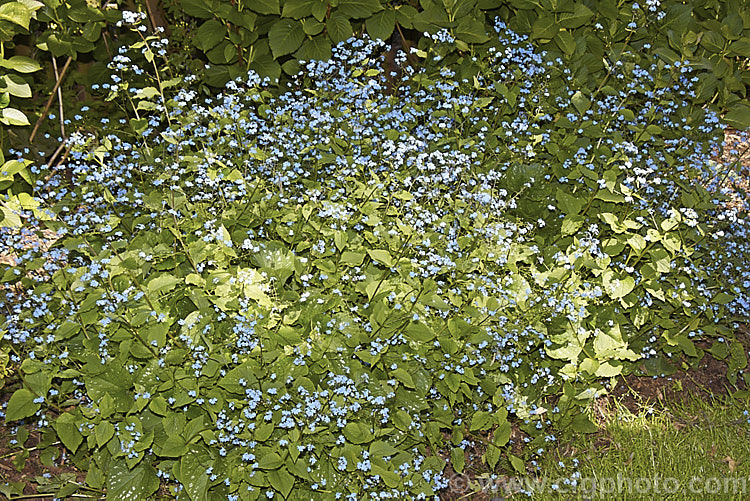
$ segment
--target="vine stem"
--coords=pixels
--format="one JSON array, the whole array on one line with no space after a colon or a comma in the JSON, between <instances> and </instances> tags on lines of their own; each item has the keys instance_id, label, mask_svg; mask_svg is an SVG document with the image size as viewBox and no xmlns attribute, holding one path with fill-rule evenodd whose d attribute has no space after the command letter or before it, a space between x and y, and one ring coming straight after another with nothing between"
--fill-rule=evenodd
<instances>
[{"instance_id":1,"label":"vine stem","mask_svg":"<svg viewBox=\"0 0 750 501\"><path fill-rule=\"evenodd\" d=\"M53 88L52 92L45 105L45 107L41 115L37 121L33 129L29 138L29 143L33 143L36 134L41 123L46 117L48 113L53 100L69 67L72 60L72 56L69 56L65 64L62 69L58 78Z\"/></svg>"},{"instance_id":2,"label":"vine stem","mask_svg":"<svg viewBox=\"0 0 750 501\"><path fill-rule=\"evenodd\" d=\"M66 138L65 130L64 125L64 112L62 90L58 84L57 89L57 93L59 105L59 115L61 135L63 143ZM56 79L56 81L60 79L56 58L52 56L52 63Z\"/></svg>"}]
</instances>

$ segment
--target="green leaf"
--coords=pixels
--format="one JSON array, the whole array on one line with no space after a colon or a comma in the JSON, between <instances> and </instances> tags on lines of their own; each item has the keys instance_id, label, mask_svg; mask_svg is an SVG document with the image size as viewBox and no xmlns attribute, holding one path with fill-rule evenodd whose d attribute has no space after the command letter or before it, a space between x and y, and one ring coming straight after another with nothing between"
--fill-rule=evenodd
<instances>
[{"instance_id":1,"label":"green leaf","mask_svg":"<svg viewBox=\"0 0 750 501\"><path fill-rule=\"evenodd\" d=\"M494 431L492 443L496 446L503 446L508 443L510 439L511 431L511 424L506 420Z\"/></svg>"},{"instance_id":2,"label":"green leaf","mask_svg":"<svg viewBox=\"0 0 750 501\"><path fill-rule=\"evenodd\" d=\"M413 19L418 13L417 9L410 5L396 5L395 10L397 22L404 28L411 29L413 28Z\"/></svg>"},{"instance_id":3,"label":"green leaf","mask_svg":"<svg viewBox=\"0 0 750 501\"><path fill-rule=\"evenodd\" d=\"M572 13L562 13L560 16L560 23L564 28L573 29L581 27L585 24L594 16L594 12L590 9L582 2L578 2L574 6Z\"/></svg>"},{"instance_id":4,"label":"green leaf","mask_svg":"<svg viewBox=\"0 0 750 501\"><path fill-rule=\"evenodd\" d=\"M295 57L302 61L313 61L311 60L325 61L331 58L332 44L323 34L309 39L305 40L299 50L295 53Z\"/></svg>"},{"instance_id":5,"label":"green leaf","mask_svg":"<svg viewBox=\"0 0 750 501\"><path fill-rule=\"evenodd\" d=\"M249 67L249 69L256 71L260 77L268 77L274 82L278 82L281 72L281 65L275 61L273 57L269 54L265 54L260 56L255 57Z\"/></svg>"},{"instance_id":6,"label":"green leaf","mask_svg":"<svg viewBox=\"0 0 750 501\"><path fill-rule=\"evenodd\" d=\"M369 448L369 452L372 456L381 458L386 456L391 457L398 453L400 449L398 449L387 442L381 441L375 441L370 444Z\"/></svg>"},{"instance_id":7,"label":"green leaf","mask_svg":"<svg viewBox=\"0 0 750 501\"><path fill-rule=\"evenodd\" d=\"M484 458L488 465L494 470L494 469L499 461L501 454L501 449L491 443L486 449L484 456Z\"/></svg>"},{"instance_id":8,"label":"green leaf","mask_svg":"<svg viewBox=\"0 0 750 501\"><path fill-rule=\"evenodd\" d=\"M389 267L393 266L392 258L390 254L387 250L377 249L368 249L367 251L372 260Z\"/></svg>"},{"instance_id":9,"label":"green leaf","mask_svg":"<svg viewBox=\"0 0 750 501\"><path fill-rule=\"evenodd\" d=\"M7 180L12 180L13 176L17 174L30 184L32 184L31 178L28 171L29 161L19 161L14 159L6 162L0 168L0 181Z\"/></svg>"},{"instance_id":10,"label":"green leaf","mask_svg":"<svg viewBox=\"0 0 750 501\"><path fill-rule=\"evenodd\" d=\"M305 35L300 22L292 19L279 19L271 28L268 35L270 47L274 57L275 58L292 53L300 47L305 38Z\"/></svg>"},{"instance_id":11,"label":"green leaf","mask_svg":"<svg viewBox=\"0 0 750 501\"><path fill-rule=\"evenodd\" d=\"M558 188L556 194L556 199L560 207L564 213L571 216L579 214L586 202L584 199L568 194L560 188Z\"/></svg>"},{"instance_id":12,"label":"green leaf","mask_svg":"<svg viewBox=\"0 0 750 501\"><path fill-rule=\"evenodd\" d=\"M456 447L451 450L451 464L456 473L462 473L465 466L465 452L461 447Z\"/></svg>"},{"instance_id":13,"label":"green leaf","mask_svg":"<svg viewBox=\"0 0 750 501\"><path fill-rule=\"evenodd\" d=\"M131 471L124 460L114 460L109 463L109 468L107 472L107 499L117 501L131 501L137 499L147 499L157 491L160 483L154 467L149 464L142 462L136 465Z\"/></svg>"},{"instance_id":14,"label":"green leaf","mask_svg":"<svg viewBox=\"0 0 750 501\"><path fill-rule=\"evenodd\" d=\"M595 433L598 429L597 425L590 420L585 414L579 413L573 418L572 423L572 428L575 432L588 434L591 433Z\"/></svg>"},{"instance_id":15,"label":"green leaf","mask_svg":"<svg viewBox=\"0 0 750 501\"><path fill-rule=\"evenodd\" d=\"M606 378L613 377L619 375L622 371L622 365L619 366L620 362L604 362L598 366L594 374L598 377Z\"/></svg>"},{"instance_id":16,"label":"green leaf","mask_svg":"<svg viewBox=\"0 0 750 501\"><path fill-rule=\"evenodd\" d=\"M42 405L39 403L35 403L32 401L36 398L36 395L26 388L21 388L14 393L9 400L6 413L6 421L14 421L34 415Z\"/></svg>"},{"instance_id":17,"label":"green leaf","mask_svg":"<svg viewBox=\"0 0 750 501\"><path fill-rule=\"evenodd\" d=\"M312 4L312 16L318 21L323 23L326 18L327 13L329 6L329 0L309 0Z\"/></svg>"},{"instance_id":18,"label":"green leaf","mask_svg":"<svg viewBox=\"0 0 750 501\"><path fill-rule=\"evenodd\" d=\"M32 17L33 13L27 6L19 2L11 2L0 5L0 18L11 22L23 27L28 30L30 21Z\"/></svg>"},{"instance_id":19,"label":"green leaf","mask_svg":"<svg viewBox=\"0 0 750 501\"><path fill-rule=\"evenodd\" d=\"M367 31L371 38L378 39L386 41L390 40L392 34L395 27L396 19L395 11L391 9L387 9L368 17L365 23Z\"/></svg>"},{"instance_id":20,"label":"green leaf","mask_svg":"<svg viewBox=\"0 0 750 501\"><path fill-rule=\"evenodd\" d=\"M36 0L18 0L21 4L25 5L31 12L35 12L39 10L43 7L45 6L45 4Z\"/></svg>"},{"instance_id":21,"label":"green leaf","mask_svg":"<svg viewBox=\"0 0 750 501\"><path fill-rule=\"evenodd\" d=\"M246 3L247 7L256 12L262 14L273 15L273 14L277 15L281 13L280 12L279 0L254 0Z\"/></svg>"},{"instance_id":22,"label":"green leaf","mask_svg":"<svg viewBox=\"0 0 750 501\"><path fill-rule=\"evenodd\" d=\"M573 96L571 100L573 104L579 113L581 116L590 108L591 102L581 91L577 91Z\"/></svg>"},{"instance_id":23,"label":"green leaf","mask_svg":"<svg viewBox=\"0 0 750 501\"><path fill-rule=\"evenodd\" d=\"M98 22L89 22L84 25L82 32L82 36L88 41L95 42L100 39L102 27L102 23Z\"/></svg>"},{"instance_id":24,"label":"green leaf","mask_svg":"<svg viewBox=\"0 0 750 501\"><path fill-rule=\"evenodd\" d=\"M287 499L295 484L295 477L288 472L286 468L281 468L268 472L267 477L272 487L282 494Z\"/></svg>"},{"instance_id":25,"label":"green leaf","mask_svg":"<svg viewBox=\"0 0 750 501\"><path fill-rule=\"evenodd\" d=\"M188 449L184 439L179 435L175 434L167 437L162 446L159 455L165 457L171 457L178 458L182 457L187 453Z\"/></svg>"},{"instance_id":26,"label":"green leaf","mask_svg":"<svg viewBox=\"0 0 750 501\"><path fill-rule=\"evenodd\" d=\"M209 480L206 470L210 467L214 467L214 461L205 446L192 443L186 455L181 458L179 465L179 475L177 479L181 482L191 499L196 500L200 500L207 499L207 495Z\"/></svg>"},{"instance_id":27,"label":"green leaf","mask_svg":"<svg viewBox=\"0 0 750 501\"><path fill-rule=\"evenodd\" d=\"M389 471L374 464L373 463L371 471L373 475L379 475L388 488L395 488L401 485L402 480L399 474L392 471Z\"/></svg>"},{"instance_id":28,"label":"green leaf","mask_svg":"<svg viewBox=\"0 0 750 501\"><path fill-rule=\"evenodd\" d=\"M750 38L746 37L741 38L743 39L733 41L730 45L730 49L731 55L746 58L750 58Z\"/></svg>"},{"instance_id":29,"label":"green leaf","mask_svg":"<svg viewBox=\"0 0 750 501\"><path fill-rule=\"evenodd\" d=\"M606 270L602 275L605 291L614 299L622 298L633 290L635 286L635 282L633 278L629 276L621 278L615 275L614 271L610 270Z\"/></svg>"},{"instance_id":30,"label":"green leaf","mask_svg":"<svg viewBox=\"0 0 750 501\"><path fill-rule=\"evenodd\" d=\"M487 412L479 411L473 415L470 427L470 431L485 430L489 428L494 422L493 415Z\"/></svg>"},{"instance_id":31,"label":"green leaf","mask_svg":"<svg viewBox=\"0 0 750 501\"><path fill-rule=\"evenodd\" d=\"M735 297L729 294L723 292L719 292L714 296L713 297L711 301L714 303L724 305L729 303L735 299Z\"/></svg>"},{"instance_id":32,"label":"green leaf","mask_svg":"<svg viewBox=\"0 0 750 501\"><path fill-rule=\"evenodd\" d=\"M96 425L95 432L95 436L98 447L103 447L114 435L114 427L112 423L106 420L104 420Z\"/></svg>"},{"instance_id":33,"label":"green leaf","mask_svg":"<svg viewBox=\"0 0 750 501\"><path fill-rule=\"evenodd\" d=\"M305 34L311 36L319 35L325 28L325 24L316 20L316 19L309 17L301 20ZM342 234L342 232L337 230L336 235ZM304 42L303 45L304 48ZM341 250L341 248L338 249Z\"/></svg>"},{"instance_id":34,"label":"green leaf","mask_svg":"<svg viewBox=\"0 0 750 501\"><path fill-rule=\"evenodd\" d=\"M312 15L313 3L309 0L286 0L284 3L281 17L300 19L308 17Z\"/></svg>"},{"instance_id":35,"label":"green leaf","mask_svg":"<svg viewBox=\"0 0 750 501\"><path fill-rule=\"evenodd\" d=\"M7 92L14 96L22 98L28 98L32 96L31 88L24 78L19 75L12 74L8 74L0 77L0 92Z\"/></svg>"},{"instance_id":36,"label":"green leaf","mask_svg":"<svg viewBox=\"0 0 750 501\"><path fill-rule=\"evenodd\" d=\"M183 279L164 273L150 280L147 285L147 291L151 294L155 294L161 292L167 292L171 290L179 283L183 282Z\"/></svg>"},{"instance_id":37,"label":"green leaf","mask_svg":"<svg viewBox=\"0 0 750 501\"><path fill-rule=\"evenodd\" d=\"M568 31L561 31L554 37L554 41L563 53L569 56L575 52L576 47L576 43L574 38L572 34Z\"/></svg>"},{"instance_id":38,"label":"green leaf","mask_svg":"<svg viewBox=\"0 0 750 501\"><path fill-rule=\"evenodd\" d=\"M114 364L110 364L103 373L94 376L90 376L85 379L87 393L93 402L97 403L106 398L106 405L110 405L115 410L122 412L127 412L133 404L133 398L128 390L132 382L130 374L121 366ZM101 406L105 405L102 401Z\"/></svg>"},{"instance_id":39,"label":"green leaf","mask_svg":"<svg viewBox=\"0 0 750 501\"><path fill-rule=\"evenodd\" d=\"M340 0L336 11L339 12L350 18L358 19L370 17L373 14L383 9L383 8L379 0Z\"/></svg>"},{"instance_id":40,"label":"green leaf","mask_svg":"<svg viewBox=\"0 0 750 501\"><path fill-rule=\"evenodd\" d=\"M181 0L177 5L177 7L181 8L183 12L189 16L204 19L208 19L214 17L213 11L208 7L208 3L204 0Z\"/></svg>"},{"instance_id":41,"label":"green leaf","mask_svg":"<svg viewBox=\"0 0 750 501\"><path fill-rule=\"evenodd\" d=\"M217 46L220 42L224 40L226 33L226 28L223 23L215 19L212 19L205 22L197 29L193 38L193 42L195 46L204 51L208 51Z\"/></svg>"},{"instance_id":42,"label":"green leaf","mask_svg":"<svg viewBox=\"0 0 750 501\"><path fill-rule=\"evenodd\" d=\"M341 263L346 264L353 266L360 266L363 262L365 255L364 253L355 252L347 251L343 251L341 258Z\"/></svg>"},{"instance_id":43,"label":"green leaf","mask_svg":"<svg viewBox=\"0 0 750 501\"><path fill-rule=\"evenodd\" d=\"M412 377L405 369L401 368L394 369L396 370L391 371L391 375L403 384L406 388L414 389L415 385Z\"/></svg>"},{"instance_id":44,"label":"green leaf","mask_svg":"<svg viewBox=\"0 0 750 501\"><path fill-rule=\"evenodd\" d=\"M59 416L54 422L53 426L56 431L58 436L62 442L71 452L75 453L78 447L81 443L83 439L75 421L75 417L71 414L66 412Z\"/></svg>"},{"instance_id":45,"label":"green leaf","mask_svg":"<svg viewBox=\"0 0 750 501\"><path fill-rule=\"evenodd\" d=\"M548 15L542 15L533 23L532 28L531 35L533 39L544 41L553 39L559 31L559 26L553 17Z\"/></svg>"},{"instance_id":46,"label":"green leaf","mask_svg":"<svg viewBox=\"0 0 750 501\"><path fill-rule=\"evenodd\" d=\"M460 21L454 30L455 37L459 40L468 43L483 43L489 40L485 23L477 19L470 17L466 17Z\"/></svg>"},{"instance_id":47,"label":"green leaf","mask_svg":"<svg viewBox=\"0 0 750 501\"><path fill-rule=\"evenodd\" d=\"M335 11L326 21L326 27L328 36L333 44L335 44L344 41L353 36L353 29L347 17Z\"/></svg>"},{"instance_id":48,"label":"green leaf","mask_svg":"<svg viewBox=\"0 0 750 501\"><path fill-rule=\"evenodd\" d=\"M32 73L42 69L41 65L35 60L24 56L13 56L8 59L0 59L0 66L22 73Z\"/></svg>"},{"instance_id":49,"label":"green leaf","mask_svg":"<svg viewBox=\"0 0 750 501\"><path fill-rule=\"evenodd\" d=\"M264 454L260 459L258 468L266 470L275 470L281 467L284 463L283 459L275 452Z\"/></svg>"},{"instance_id":50,"label":"green leaf","mask_svg":"<svg viewBox=\"0 0 750 501\"><path fill-rule=\"evenodd\" d=\"M740 102L733 105L732 109L728 112L726 114L723 119L725 123L739 130L744 130L750 127L750 105Z\"/></svg>"},{"instance_id":51,"label":"green leaf","mask_svg":"<svg viewBox=\"0 0 750 501\"><path fill-rule=\"evenodd\" d=\"M508 454L508 458L512 467L517 473L521 474L525 474L526 470L524 461L520 458L512 454Z\"/></svg>"},{"instance_id":52,"label":"green leaf","mask_svg":"<svg viewBox=\"0 0 750 501\"><path fill-rule=\"evenodd\" d=\"M345 438L350 442L354 444L361 444L370 442L372 440L373 436L368 425L360 422L349 422L344 428L343 433Z\"/></svg>"}]
</instances>

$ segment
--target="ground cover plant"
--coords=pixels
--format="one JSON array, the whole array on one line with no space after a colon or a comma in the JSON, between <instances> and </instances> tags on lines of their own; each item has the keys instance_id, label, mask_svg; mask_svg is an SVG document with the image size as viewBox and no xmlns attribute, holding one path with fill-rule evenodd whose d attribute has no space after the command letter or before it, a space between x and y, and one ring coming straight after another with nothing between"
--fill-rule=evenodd
<instances>
[{"instance_id":1,"label":"ground cover plant","mask_svg":"<svg viewBox=\"0 0 750 501\"><path fill-rule=\"evenodd\" d=\"M3 231L16 256L4 270L0 325L22 383L7 403L5 420L31 422L46 431L49 445L59 440L86 475L87 490L114 499L144 499L162 488L182 499L329 498L417 498L438 495L447 486L446 465L459 474L470 460L523 472L525 458L545 455L561 433L596 430L581 408L603 391L601 382L641 365L657 375L670 369L669 359L693 361L703 356L698 340L729 361L731 380L747 379L745 349L733 339L733 324L746 319L748 302L747 229L740 208L724 206L721 190L732 169L713 160L724 130L716 114L693 104L695 76L689 62L636 64L624 53L596 92L577 89L569 70L497 21L495 45L479 54L466 53L457 64L475 67L476 77L464 80L440 63L458 43L444 31L414 54L425 62L419 71L405 65L397 81L384 68L385 44L363 38L336 47L331 61L308 61L285 94L277 95L254 73L233 81L214 98L201 98L194 78L164 79L156 65L167 40L149 36L114 59L115 74L104 95L133 109L133 120L101 120L97 130L81 126L64 170L23 157L4 166L7 177L26 177L36 189L14 207L20 227ZM483 457L469 456L479 443Z\"/></svg>"}]
</instances>

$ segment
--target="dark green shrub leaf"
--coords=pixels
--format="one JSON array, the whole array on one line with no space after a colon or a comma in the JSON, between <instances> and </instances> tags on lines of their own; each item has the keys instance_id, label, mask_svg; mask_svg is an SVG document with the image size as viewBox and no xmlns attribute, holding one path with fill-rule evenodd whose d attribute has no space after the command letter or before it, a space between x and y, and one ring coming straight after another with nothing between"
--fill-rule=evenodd
<instances>
[{"instance_id":1,"label":"dark green shrub leaf","mask_svg":"<svg viewBox=\"0 0 750 501\"><path fill-rule=\"evenodd\" d=\"M744 130L750 127L750 105L740 102L733 105L732 109L727 112L723 119L725 123L739 130Z\"/></svg>"},{"instance_id":2,"label":"dark green shrub leaf","mask_svg":"<svg viewBox=\"0 0 750 501\"><path fill-rule=\"evenodd\" d=\"M575 40L570 32L566 31L561 31L553 38L557 45L563 53L569 56L573 54L576 48L576 44Z\"/></svg>"},{"instance_id":3,"label":"dark green shrub leaf","mask_svg":"<svg viewBox=\"0 0 750 501\"><path fill-rule=\"evenodd\" d=\"M326 27L328 36L333 44L336 44L346 40L353 35L353 28L348 18L344 15L338 12L334 12L326 21Z\"/></svg>"},{"instance_id":4,"label":"dark green shrub leaf","mask_svg":"<svg viewBox=\"0 0 750 501\"><path fill-rule=\"evenodd\" d=\"M200 49L204 51L208 51L218 45L224 38L226 34L226 29L223 23L215 19L211 19L203 23L197 30L193 39L193 43Z\"/></svg>"},{"instance_id":5,"label":"dark green shrub leaf","mask_svg":"<svg viewBox=\"0 0 750 501\"><path fill-rule=\"evenodd\" d=\"M560 16L560 23L564 28L573 29L581 27L589 21L595 13L582 2L577 2L573 8L573 12L569 13L562 13Z\"/></svg>"},{"instance_id":6,"label":"dark green shrub leaf","mask_svg":"<svg viewBox=\"0 0 750 501\"><path fill-rule=\"evenodd\" d=\"M396 17L396 12L392 9L386 9L371 16L366 19L366 25L367 33L374 39L380 39L386 41L390 40L392 34L395 27Z\"/></svg>"},{"instance_id":7,"label":"dark green shrub leaf","mask_svg":"<svg viewBox=\"0 0 750 501\"><path fill-rule=\"evenodd\" d=\"M304 61L319 60L325 60L330 59L332 47L331 42L323 34L309 39L305 40L299 50L295 54L296 57Z\"/></svg>"},{"instance_id":8,"label":"dark green shrub leaf","mask_svg":"<svg viewBox=\"0 0 750 501\"><path fill-rule=\"evenodd\" d=\"M541 41L543 43L552 39L559 33L559 26L552 16L542 15L532 24L531 35L533 39Z\"/></svg>"},{"instance_id":9,"label":"dark green shrub leaf","mask_svg":"<svg viewBox=\"0 0 750 501\"><path fill-rule=\"evenodd\" d=\"M489 40L485 23L478 19L468 17L461 20L454 30L454 34L458 40L468 43L483 43Z\"/></svg>"},{"instance_id":10,"label":"dark green shrub leaf","mask_svg":"<svg viewBox=\"0 0 750 501\"><path fill-rule=\"evenodd\" d=\"M248 3L247 7L256 12L260 14L273 15L279 15L280 11L279 0L254 0Z\"/></svg>"},{"instance_id":11,"label":"dark green shrub leaf","mask_svg":"<svg viewBox=\"0 0 750 501\"><path fill-rule=\"evenodd\" d=\"M190 16L205 19L213 17L213 13L217 6L217 2L201 0L183 0L178 4L184 13Z\"/></svg>"},{"instance_id":12,"label":"dark green shrub leaf","mask_svg":"<svg viewBox=\"0 0 750 501\"><path fill-rule=\"evenodd\" d=\"M301 19L312 15L313 7L315 3L308 0L285 0L282 11L281 17L285 17L297 19Z\"/></svg>"},{"instance_id":13,"label":"dark green shrub leaf","mask_svg":"<svg viewBox=\"0 0 750 501\"><path fill-rule=\"evenodd\" d=\"M350 18L358 19L367 18L373 14L383 9L383 8L379 0L339 0L337 11Z\"/></svg>"},{"instance_id":14,"label":"dark green shrub leaf","mask_svg":"<svg viewBox=\"0 0 750 501\"><path fill-rule=\"evenodd\" d=\"M272 452L263 455L259 461L259 468L266 470L275 470L281 467L284 463L283 459L276 452Z\"/></svg>"}]
</instances>

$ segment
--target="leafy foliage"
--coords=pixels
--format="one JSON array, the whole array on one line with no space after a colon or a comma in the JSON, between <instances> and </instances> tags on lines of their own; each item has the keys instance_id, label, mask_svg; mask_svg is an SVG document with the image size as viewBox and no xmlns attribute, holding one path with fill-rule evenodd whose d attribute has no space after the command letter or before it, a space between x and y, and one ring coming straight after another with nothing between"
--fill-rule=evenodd
<instances>
[{"instance_id":1,"label":"leafy foliage","mask_svg":"<svg viewBox=\"0 0 750 501\"><path fill-rule=\"evenodd\" d=\"M750 108L743 103L750 78L746 61L750 54L750 20L747 1L678 1L615 2L611 0L564 1L534 0L429 0L398 2L387 0L288 0L261 2L243 2L190 0L174 6L176 10L200 20L192 43L205 52L212 67L206 75L208 82L218 83L241 76L249 67L274 80L281 78L282 72L292 76L299 69L293 60L328 59L332 46L361 32L408 47L427 44L430 35L446 29L456 41L449 64L472 48L481 52L491 44L492 23L497 16L517 33L529 36L538 48L564 60L580 87L593 91L625 52L632 54L643 68L649 66L654 53L668 63L691 61L698 70L695 99L703 103L716 102L730 110L729 123L739 128L750 126ZM223 40L217 48L205 49L217 36ZM461 73L462 78L474 76L470 71Z\"/></svg>"},{"instance_id":2,"label":"leafy foliage","mask_svg":"<svg viewBox=\"0 0 750 501\"><path fill-rule=\"evenodd\" d=\"M639 65L640 54L623 53L598 92L579 85L560 59L536 52L527 39L498 22L491 48L462 57L462 41L441 30L422 45L423 70L403 67L404 77L396 86L383 68L383 43L358 39L334 48L331 61L308 61L285 93L276 96L255 72L233 81L213 99L200 99L195 78L162 80L155 62L164 42L148 36L133 47L153 66L153 80L125 54L119 54L108 99L132 105L135 119L103 120L101 132L77 132L68 166L74 182L32 161L19 161L36 190L28 208L12 210L24 227L4 232L17 254L16 264L4 269L0 327L23 381L7 406L7 420L32 418L88 469L88 485L116 499L147 498L164 482L180 499L284 497L431 496L444 488L446 460L459 472L465 467L465 449L481 442L487 467L523 469L523 460L510 452L513 425L529 436L525 454L542 453L556 430L590 431L595 428L579 409L603 390L601 382L638 366L661 374L673 360L698 360L703 353L695 341L709 341L735 360L735 378L748 361L731 340L731 322L746 320L749 287L747 226L739 211L722 205L723 167L711 160L723 130L715 113L691 104L695 72L682 63ZM346 16L378 14L377 1L340 1L338 7ZM184 3L207 22L223 4ZM276 15L283 5L270 1L253 3L257 15ZM460 55L454 62L475 76L465 80L441 62ZM286 51L293 40L280 28L277 50ZM299 13L284 3L286 27ZM42 241L35 249L25 245L30 232Z\"/></svg>"}]
</instances>

